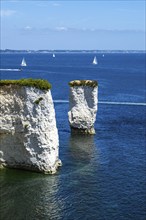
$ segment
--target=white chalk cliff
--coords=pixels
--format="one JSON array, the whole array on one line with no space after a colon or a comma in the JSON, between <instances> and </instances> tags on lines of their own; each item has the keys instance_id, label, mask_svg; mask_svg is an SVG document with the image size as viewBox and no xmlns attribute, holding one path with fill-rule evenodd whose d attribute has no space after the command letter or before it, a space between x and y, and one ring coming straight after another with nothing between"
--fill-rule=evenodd
<instances>
[{"instance_id":1,"label":"white chalk cliff","mask_svg":"<svg viewBox=\"0 0 146 220\"><path fill-rule=\"evenodd\" d=\"M86 80L77 80L69 82L70 88L69 110L68 114L70 126L72 131L79 133L95 134L94 124L96 119L97 108L98 98L98 88L97 83L96 81Z\"/></svg>"},{"instance_id":2,"label":"white chalk cliff","mask_svg":"<svg viewBox=\"0 0 146 220\"><path fill-rule=\"evenodd\" d=\"M17 85L3 85L1 87L0 102L1 106L0 117L0 165L1 167L5 166L13 168L17 168L31 170L46 173L56 173L57 167L61 165L61 161L59 159L59 142L58 131L56 125L55 113L54 106L50 90L45 91L34 87L21 86Z\"/></svg>"}]
</instances>

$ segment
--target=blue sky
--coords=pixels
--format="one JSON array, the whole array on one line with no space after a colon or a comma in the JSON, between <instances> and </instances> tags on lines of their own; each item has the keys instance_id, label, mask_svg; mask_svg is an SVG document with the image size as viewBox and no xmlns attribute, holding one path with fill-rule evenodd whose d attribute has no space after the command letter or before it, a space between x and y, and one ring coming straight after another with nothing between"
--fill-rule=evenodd
<instances>
[{"instance_id":1,"label":"blue sky","mask_svg":"<svg viewBox=\"0 0 146 220\"><path fill-rule=\"evenodd\" d=\"M116 50L120 49L125 50L145 50L145 0L129 0L101 1L97 0L91 1L86 0L80 1L60 1L52 1L48 0L42 1L35 0L31 1L21 0L1 0L1 9L0 13L1 19L1 49L35 49L33 50L42 49L78 49L85 50L83 49L104 50Z\"/></svg>"}]
</instances>

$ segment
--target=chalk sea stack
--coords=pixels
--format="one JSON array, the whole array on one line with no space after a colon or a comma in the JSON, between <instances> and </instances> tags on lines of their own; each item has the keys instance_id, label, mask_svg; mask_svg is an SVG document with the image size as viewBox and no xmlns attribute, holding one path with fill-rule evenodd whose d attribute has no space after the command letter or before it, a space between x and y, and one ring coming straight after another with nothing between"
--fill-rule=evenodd
<instances>
[{"instance_id":1,"label":"chalk sea stack","mask_svg":"<svg viewBox=\"0 0 146 220\"><path fill-rule=\"evenodd\" d=\"M59 144L58 131L56 126L56 122L54 106L50 90L51 86L48 81L44 80L36 79L23 79L19 80L0 80L0 88L1 92L0 97L1 110L0 115L0 167L6 167L23 169L52 174L56 172L57 168L61 165L61 161L59 159Z\"/></svg>"},{"instance_id":2,"label":"chalk sea stack","mask_svg":"<svg viewBox=\"0 0 146 220\"><path fill-rule=\"evenodd\" d=\"M97 108L98 100L98 85L97 81L89 80L75 80L70 82L69 81L70 91L69 106L69 110L68 114L69 122L71 128L71 132L75 133L94 134L95 134L94 124L96 119Z\"/></svg>"}]
</instances>

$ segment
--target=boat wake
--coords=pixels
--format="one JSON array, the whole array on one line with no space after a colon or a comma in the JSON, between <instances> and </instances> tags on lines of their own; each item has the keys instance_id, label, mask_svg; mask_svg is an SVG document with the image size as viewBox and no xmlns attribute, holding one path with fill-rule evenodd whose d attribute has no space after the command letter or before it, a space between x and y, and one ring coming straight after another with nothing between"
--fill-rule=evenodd
<instances>
[{"instance_id":1,"label":"boat wake","mask_svg":"<svg viewBox=\"0 0 146 220\"><path fill-rule=\"evenodd\" d=\"M0 71L21 71L23 69L0 69Z\"/></svg>"},{"instance_id":2,"label":"boat wake","mask_svg":"<svg viewBox=\"0 0 146 220\"><path fill-rule=\"evenodd\" d=\"M130 102L114 102L102 101L97 102L100 104L116 105L133 105L142 106L146 106L146 103L142 103ZM54 103L69 103L69 101L67 100L54 100Z\"/></svg>"},{"instance_id":3,"label":"boat wake","mask_svg":"<svg viewBox=\"0 0 146 220\"><path fill-rule=\"evenodd\" d=\"M116 105L133 105L146 106L146 103L142 103L130 102L112 102L104 101L100 101L97 103L103 104Z\"/></svg>"},{"instance_id":4,"label":"boat wake","mask_svg":"<svg viewBox=\"0 0 146 220\"><path fill-rule=\"evenodd\" d=\"M54 103L68 103L70 101L66 100L54 100Z\"/></svg>"}]
</instances>

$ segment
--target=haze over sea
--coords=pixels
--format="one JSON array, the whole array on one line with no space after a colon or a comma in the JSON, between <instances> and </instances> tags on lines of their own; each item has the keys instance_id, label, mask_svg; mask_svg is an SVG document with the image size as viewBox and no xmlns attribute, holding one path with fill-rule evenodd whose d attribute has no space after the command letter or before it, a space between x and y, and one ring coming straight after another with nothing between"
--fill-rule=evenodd
<instances>
[{"instance_id":1,"label":"haze over sea","mask_svg":"<svg viewBox=\"0 0 146 220\"><path fill-rule=\"evenodd\" d=\"M54 59L51 53L1 53L1 79L40 78L47 79L52 85L52 94L54 102L60 143L60 155L63 165L55 175L47 175L19 170L6 169L0 172L0 199L1 203L0 212L0 220L20 220L24 219L31 220L86 220L90 219L95 220L144 220L146 215L146 191L145 184L146 180L145 151L146 136L145 129L146 120L145 73L145 53L103 53L95 53L91 52L67 53L62 53L56 52ZM69 126L67 113L69 108L68 100L69 98L69 89L68 82L75 79L89 79L97 80L99 84L99 92L98 96L99 100L97 118L95 125L96 134L93 136L71 135ZM24 57L28 65L21 71L15 71L20 68L21 59ZM92 65L92 60L96 54L98 65Z\"/></svg>"}]
</instances>

